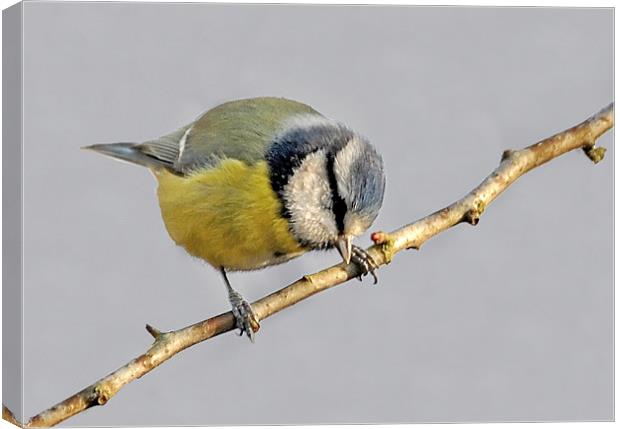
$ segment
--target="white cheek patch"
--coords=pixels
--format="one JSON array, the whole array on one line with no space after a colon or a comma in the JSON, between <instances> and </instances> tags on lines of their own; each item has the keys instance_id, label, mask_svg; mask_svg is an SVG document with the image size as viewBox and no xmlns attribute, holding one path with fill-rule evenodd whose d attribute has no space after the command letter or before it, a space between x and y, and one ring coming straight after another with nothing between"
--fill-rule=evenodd
<instances>
[{"instance_id":1,"label":"white cheek patch","mask_svg":"<svg viewBox=\"0 0 620 429\"><path fill-rule=\"evenodd\" d=\"M334 173L336 177L338 185L338 190L341 196L346 201L348 208L353 206L352 196L353 194L353 189L350 189L351 181L346 179L351 175L350 171L351 167L363 151L362 142L357 137L353 137L337 154L334 161Z\"/></svg>"},{"instance_id":2,"label":"white cheek patch","mask_svg":"<svg viewBox=\"0 0 620 429\"><path fill-rule=\"evenodd\" d=\"M330 188L326 173L326 158L324 150L320 150L307 156L288 182L283 191L285 205L291 216L291 225L294 235L300 239L316 245L331 243L338 234L334 216L331 209L332 201Z\"/></svg>"}]
</instances>

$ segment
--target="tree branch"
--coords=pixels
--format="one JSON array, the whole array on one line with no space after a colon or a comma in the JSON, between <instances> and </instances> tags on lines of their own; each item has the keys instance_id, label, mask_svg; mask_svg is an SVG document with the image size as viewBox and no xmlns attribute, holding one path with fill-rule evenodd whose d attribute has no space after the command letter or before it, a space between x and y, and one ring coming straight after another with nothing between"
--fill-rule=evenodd
<instances>
[{"instance_id":1,"label":"tree branch","mask_svg":"<svg viewBox=\"0 0 620 429\"><path fill-rule=\"evenodd\" d=\"M427 240L461 222L476 225L485 208L519 177L531 170L567 152L581 148L595 164L604 158L605 148L595 147L595 140L614 125L614 103L576 126L518 151L507 150L502 155L500 165L479 185L460 200L430 215L390 233L377 232L371 235L375 245L366 250L380 266L389 263L396 253L405 249L419 249ZM149 325L145 327L155 340L146 352L110 374L56 405L31 418L25 427L53 426L93 406L103 405L125 385L147 373L186 348L235 328L235 323L231 311L175 331L163 332ZM355 264L339 264L314 274L306 276L292 284L253 303L253 308L260 320L264 319L315 294L358 276L360 272ZM5 419L11 413L2 413Z\"/></svg>"},{"instance_id":2,"label":"tree branch","mask_svg":"<svg viewBox=\"0 0 620 429\"><path fill-rule=\"evenodd\" d=\"M23 427L22 424L18 421L14 415L7 407L3 405L2 410L2 418L7 421L19 427Z\"/></svg>"}]
</instances>

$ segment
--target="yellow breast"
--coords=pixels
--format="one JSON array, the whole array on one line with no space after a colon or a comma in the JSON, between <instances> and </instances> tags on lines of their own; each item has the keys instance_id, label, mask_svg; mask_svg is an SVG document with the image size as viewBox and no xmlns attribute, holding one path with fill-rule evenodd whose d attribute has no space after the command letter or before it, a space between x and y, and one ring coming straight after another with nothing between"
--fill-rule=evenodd
<instances>
[{"instance_id":1,"label":"yellow breast","mask_svg":"<svg viewBox=\"0 0 620 429\"><path fill-rule=\"evenodd\" d=\"M204 259L215 267L223 267L229 270L249 270L284 262L305 252L289 231L288 223L281 215L281 204L270 185L267 163L261 162L250 166L239 160L227 159L222 161L215 167L196 172L182 178L164 170L155 171L159 183L158 194L162 217L169 234L176 243L186 249L191 255Z\"/></svg>"}]
</instances>

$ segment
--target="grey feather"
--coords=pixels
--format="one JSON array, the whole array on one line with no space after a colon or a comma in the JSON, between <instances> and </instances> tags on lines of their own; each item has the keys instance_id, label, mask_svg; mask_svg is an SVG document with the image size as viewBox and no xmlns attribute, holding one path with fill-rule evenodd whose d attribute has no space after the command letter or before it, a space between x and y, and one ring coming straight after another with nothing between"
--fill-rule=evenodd
<instances>
[{"instance_id":1,"label":"grey feather","mask_svg":"<svg viewBox=\"0 0 620 429\"><path fill-rule=\"evenodd\" d=\"M145 154L156 158L168 166L173 167L178 162L180 153L180 142L187 131L193 124L193 123L180 128L177 130L171 133L156 139L147 141L139 144L138 149Z\"/></svg>"},{"instance_id":2,"label":"grey feather","mask_svg":"<svg viewBox=\"0 0 620 429\"><path fill-rule=\"evenodd\" d=\"M83 149L92 150L114 158L150 168L166 168L172 172L179 173L175 167L178 160L180 151L179 142L191 124L189 124L171 133L156 139L140 143L123 143L97 144L83 147Z\"/></svg>"},{"instance_id":3,"label":"grey feather","mask_svg":"<svg viewBox=\"0 0 620 429\"><path fill-rule=\"evenodd\" d=\"M97 144L83 147L83 149L90 150L124 161L150 168L162 167L164 165L161 161L154 157L146 154L139 149L139 145L135 143L113 143L111 144Z\"/></svg>"}]
</instances>

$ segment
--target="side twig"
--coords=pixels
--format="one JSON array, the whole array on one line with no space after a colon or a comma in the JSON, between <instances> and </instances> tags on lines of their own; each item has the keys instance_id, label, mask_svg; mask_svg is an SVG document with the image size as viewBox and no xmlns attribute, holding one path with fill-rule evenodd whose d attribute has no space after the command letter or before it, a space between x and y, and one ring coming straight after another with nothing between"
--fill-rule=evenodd
<instances>
[{"instance_id":1,"label":"side twig","mask_svg":"<svg viewBox=\"0 0 620 429\"><path fill-rule=\"evenodd\" d=\"M458 201L430 215L390 233L379 232L371 234L375 245L366 250L380 266L389 263L395 254L405 249L419 249L427 240L461 222L476 225L487 206L523 174L569 151L581 148L595 164L603 159L605 148L595 147L595 140L614 126L614 107L613 103L578 125L518 151L507 150L502 155L500 165L478 186ZM120 368L61 402L31 418L24 427L53 426L93 406L103 405L125 385L149 372L184 349L218 335L234 329L234 318L230 311L175 331L163 332L149 325L145 327L155 340L147 351ZM339 264L306 277L251 304L260 320L264 319L315 294L354 278L360 274L356 265ZM19 425L7 408L2 417L8 420Z\"/></svg>"}]
</instances>

